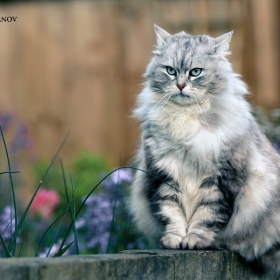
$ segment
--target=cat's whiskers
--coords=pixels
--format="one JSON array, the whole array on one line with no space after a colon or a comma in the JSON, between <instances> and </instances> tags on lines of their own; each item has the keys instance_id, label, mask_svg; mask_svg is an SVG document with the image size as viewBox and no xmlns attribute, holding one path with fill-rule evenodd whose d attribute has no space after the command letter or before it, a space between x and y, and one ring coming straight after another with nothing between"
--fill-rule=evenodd
<instances>
[{"instance_id":1,"label":"cat's whiskers","mask_svg":"<svg viewBox=\"0 0 280 280\"><path fill-rule=\"evenodd\" d=\"M152 108L150 109L153 110L163 102L164 102L165 99L168 95L168 93L167 93L163 95L157 100L156 101L156 102Z\"/></svg>"},{"instance_id":2,"label":"cat's whiskers","mask_svg":"<svg viewBox=\"0 0 280 280\"><path fill-rule=\"evenodd\" d=\"M154 106L153 106L151 110L155 110L155 108L158 112L161 111L161 110L165 105L170 98L172 96L168 93L165 94L159 98L159 99Z\"/></svg>"},{"instance_id":3,"label":"cat's whiskers","mask_svg":"<svg viewBox=\"0 0 280 280\"><path fill-rule=\"evenodd\" d=\"M201 110L202 112L201 107L199 103L198 99L196 95L193 95L195 102L196 100L195 104L198 108L199 112L201 112Z\"/></svg>"},{"instance_id":4,"label":"cat's whiskers","mask_svg":"<svg viewBox=\"0 0 280 280\"><path fill-rule=\"evenodd\" d=\"M199 106L203 103L200 101L203 101L203 99L199 97L199 95L194 91L192 90L188 92L188 94L194 102L192 104L198 107L198 108L201 113L201 106Z\"/></svg>"},{"instance_id":5,"label":"cat's whiskers","mask_svg":"<svg viewBox=\"0 0 280 280\"><path fill-rule=\"evenodd\" d=\"M171 97L171 95L170 95L165 99L166 100L162 102L162 106L159 108L158 109L160 112L166 104L168 102Z\"/></svg>"}]
</instances>

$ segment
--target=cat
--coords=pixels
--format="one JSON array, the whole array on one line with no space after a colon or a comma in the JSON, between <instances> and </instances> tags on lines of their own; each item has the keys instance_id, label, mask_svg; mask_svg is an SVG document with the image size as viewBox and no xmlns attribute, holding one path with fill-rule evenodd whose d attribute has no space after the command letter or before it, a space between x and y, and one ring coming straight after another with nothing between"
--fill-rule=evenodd
<instances>
[{"instance_id":1,"label":"cat","mask_svg":"<svg viewBox=\"0 0 280 280\"><path fill-rule=\"evenodd\" d=\"M233 31L215 38L205 35L191 35L183 31L174 35L155 25L154 27L157 38L157 47L144 75L146 79L145 87L138 97L134 114L135 118L141 122L141 142L136 158L138 170L132 185L130 208L135 221L140 231L151 240L159 244L160 248L173 249L200 249L221 248L237 252L249 262L255 262L262 271L280 271L280 157L259 128L251 113L251 108L244 95L249 94L248 87L234 71L227 57L230 53L229 46Z\"/></svg>"}]
</instances>

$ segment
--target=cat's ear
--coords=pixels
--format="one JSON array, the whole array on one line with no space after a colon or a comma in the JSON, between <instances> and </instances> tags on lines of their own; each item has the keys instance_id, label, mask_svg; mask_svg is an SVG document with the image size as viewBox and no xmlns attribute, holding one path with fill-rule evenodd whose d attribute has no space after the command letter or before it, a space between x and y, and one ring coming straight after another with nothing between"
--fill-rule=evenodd
<instances>
[{"instance_id":1,"label":"cat's ear","mask_svg":"<svg viewBox=\"0 0 280 280\"><path fill-rule=\"evenodd\" d=\"M154 23L154 28L157 38L158 45L159 44L163 44L161 43L165 44L165 39L170 36L172 36L169 33L155 24Z\"/></svg>"},{"instance_id":2,"label":"cat's ear","mask_svg":"<svg viewBox=\"0 0 280 280\"><path fill-rule=\"evenodd\" d=\"M218 53L226 55L230 53L229 50L229 44L231 40L233 33L233 31L226 33L216 38L215 39L215 46L214 46L216 53Z\"/></svg>"}]
</instances>

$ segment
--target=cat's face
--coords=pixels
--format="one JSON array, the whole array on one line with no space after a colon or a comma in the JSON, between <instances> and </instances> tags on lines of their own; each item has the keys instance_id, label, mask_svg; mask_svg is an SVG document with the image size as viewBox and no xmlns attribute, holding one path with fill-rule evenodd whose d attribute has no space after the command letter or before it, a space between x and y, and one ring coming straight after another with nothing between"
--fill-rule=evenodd
<instances>
[{"instance_id":1,"label":"cat's face","mask_svg":"<svg viewBox=\"0 0 280 280\"><path fill-rule=\"evenodd\" d=\"M205 35L201 35L195 36L187 34L183 32L173 35L168 34L167 32L155 25L155 29L158 39L158 45L153 58L147 69L145 76L148 79L151 89L158 99L165 103L170 102L183 106L199 105L209 101L213 97L219 95L220 92L224 91L227 85L227 73L231 71L231 66L225 57L228 47L232 32L223 35L215 39Z\"/></svg>"}]
</instances>

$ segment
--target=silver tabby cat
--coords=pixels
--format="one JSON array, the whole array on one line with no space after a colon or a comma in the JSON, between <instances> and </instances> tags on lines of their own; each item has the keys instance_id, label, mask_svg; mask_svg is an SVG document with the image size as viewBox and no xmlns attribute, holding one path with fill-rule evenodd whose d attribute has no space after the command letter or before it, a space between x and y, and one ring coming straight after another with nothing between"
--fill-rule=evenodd
<instances>
[{"instance_id":1,"label":"silver tabby cat","mask_svg":"<svg viewBox=\"0 0 280 280\"><path fill-rule=\"evenodd\" d=\"M266 271L280 270L280 158L259 128L251 113L251 109L244 97L248 92L247 86L233 70L227 58L232 31L217 38L204 35L195 36L182 32L172 35L155 25L158 43L145 74L146 82L145 87L139 96L134 114L142 125L141 143L137 156L138 168L148 172L137 171L132 187L131 202L131 210L139 229L150 239L158 243L162 248L179 249L193 249L224 248L237 252L248 261L253 261Z\"/></svg>"}]
</instances>

